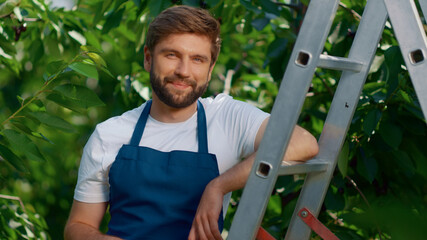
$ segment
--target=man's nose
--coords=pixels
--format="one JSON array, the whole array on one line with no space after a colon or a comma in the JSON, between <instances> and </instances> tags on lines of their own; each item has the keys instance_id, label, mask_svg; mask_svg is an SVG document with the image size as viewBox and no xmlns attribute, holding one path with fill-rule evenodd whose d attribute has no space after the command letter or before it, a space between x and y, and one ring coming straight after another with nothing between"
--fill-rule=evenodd
<instances>
[{"instance_id":1,"label":"man's nose","mask_svg":"<svg viewBox=\"0 0 427 240\"><path fill-rule=\"evenodd\" d=\"M175 70L175 74L183 78L185 78L189 77L190 71L190 65L189 60L185 59L181 59L178 64Z\"/></svg>"}]
</instances>

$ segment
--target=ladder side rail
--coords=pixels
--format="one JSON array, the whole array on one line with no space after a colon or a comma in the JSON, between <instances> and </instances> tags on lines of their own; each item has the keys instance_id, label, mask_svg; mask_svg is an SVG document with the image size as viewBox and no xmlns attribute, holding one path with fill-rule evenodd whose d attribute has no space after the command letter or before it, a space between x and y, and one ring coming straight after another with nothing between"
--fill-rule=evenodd
<instances>
[{"instance_id":1,"label":"ladder side rail","mask_svg":"<svg viewBox=\"0 0 427 240\"><path fill-rule=\"evenodd\" d=\"M383 2L375 0L368 0L352 46L349 55L349 59L364 62L364 66L361 72L344 71L342 75L334 97L322 132L319 141L319 154L315 157L330 163L326 172L311 173L307 174L305 181L290 223L285 239L293 240L294 239L305 240L310 238L311 230L297 215L299 211L305 207L317 217L320 210L336 165L339 154L358 103L360 95L372 62L387 19L387 13Z\"/></svg>"},{"instance_id":2,"label":"ladder side rail","mask_svg":"<svg viewBox=\"0 0 427 240\"><path fill-rule=\"evenodd\" d=\"M299 116L300 112L320 55L332 24L332 21L338 7L339 0L312 0L309 5L307 12L300 30L300 36L304 37L298 37L286 71L272 110L272 113L263 138L259 147L256 158L244 190L228 236L228 240L246 239L254 239L256 233L260 225L271 193L277 178L277 174L289 140ZM259 174L261 167L267 167L268 173L263 176Z\"/></svg>"},{"instance_id":3,"label":"ladder side rail","mask_svg":"<svg viewBox=\"0 0 427 240\"><path fill-rule=\"evenodd\" d=\"M427 0L420 0L418 1L424 16L426 22L427 20Z\"/></svg>"},{"instance_id":4,"label":"ladder side rail","mask_svg":"<svg viewBox=\"0 0 427 240\"><path fill-rule=\"evenodd\" d=\"M427 83L426 79L427 73L427 38L416 6L413 0L384 0L384 2L390 18L394 32L399 43L400 48L414 87L424 115L424 118L427 119ZM423 0L425 5L426 0Z\"/></svg>"}]
</instances>

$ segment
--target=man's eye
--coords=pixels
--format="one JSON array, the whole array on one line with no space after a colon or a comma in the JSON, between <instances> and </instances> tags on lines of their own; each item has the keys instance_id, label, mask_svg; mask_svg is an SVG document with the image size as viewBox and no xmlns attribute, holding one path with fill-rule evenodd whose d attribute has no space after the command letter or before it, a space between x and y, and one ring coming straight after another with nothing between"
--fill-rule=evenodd
<instances>
[{"instance_id":1,"label":"man's eye","mask_svg":"<svg viewBox=\"0 0 427 240\"><path fill-rule=\"evenodd\" d=\"M165 56L170 57L175 57L177 55L173 53L169 53Z\"/></svg>"},{"instance_id":2,"label":"man's eye","mask_svg":"<svg viewBox=\"0 0 427 240\"><path fill-rule=\"evenodd\" d=\"M203 59L201 58L195 57L197 58L193 58L194 61L202 63L200 62L203 62Z\"/></svg>"}]
</instances>

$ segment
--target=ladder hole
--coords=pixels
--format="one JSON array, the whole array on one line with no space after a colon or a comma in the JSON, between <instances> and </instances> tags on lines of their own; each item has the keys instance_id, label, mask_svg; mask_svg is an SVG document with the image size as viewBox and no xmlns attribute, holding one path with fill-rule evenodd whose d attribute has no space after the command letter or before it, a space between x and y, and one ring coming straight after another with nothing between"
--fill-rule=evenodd
<instances>
[{"instance_id":1,"label":"ladder hole","mask_svg":"<svg viewBox=\"0 0 427 240\"><path fill-rule=\"evenodd\" d=\"M307 66L310 61L311 56L309 55L311 54L302 51L300 52L299 52L296 62L297 64L305 67L306 66Z\"/></svg>"},{"instance_id":2,"label":"ladder hole","mask_svg":"<svg viewBox=\"0 0 427 240\"><path fill-rule=\"evenodd\" d=\"M256 173L258 176L263 178L267 178L269 174L271 169L272 169L272 167L269 163L263 162L261 162L258 166Z\"/></svg>"},{"instance_id":3,"label":"ladder hole","mask_svg":"<svg viewBox=\"0 0 427 240\"><path fill-rule=\"evenodd\" d=\"M421 62L424 61L425 58L422 50L420 49L410 52L410 59L412 64L416 64Z\"/></svg>"}]
</instances>

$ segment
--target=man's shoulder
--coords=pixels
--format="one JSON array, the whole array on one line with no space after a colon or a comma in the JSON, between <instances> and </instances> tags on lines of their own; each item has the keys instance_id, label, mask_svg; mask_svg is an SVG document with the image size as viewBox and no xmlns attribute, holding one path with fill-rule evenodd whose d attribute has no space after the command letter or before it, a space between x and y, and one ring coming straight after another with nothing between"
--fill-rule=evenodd
<instances>
[{"instance_id":1,"label":"man's shoulder","mask_svg":"<svg viewBox=\"0 0 427 240\"><path fill-rule=\"evenodd\" d=\"M249 113L247 114L262 112L262 111L255 106L247 102L236 99L229 95L221 93L214 97L206 98L201 99L201 101L204 106L206 110L206 112L214 113L218 112L237 113L237 112L244 113Z\"/></svg>"},{"instance_id":2,"label":"man's shoulder","mask_svg":"<svg viewBox=\"0 0 427 240\"><path fill-rule=\"evenodd\" d=\"M134 128L145 105L145 103L140 106L131 110L129 110L120 115L112 117L98 124L97 123L96 130L94 130L100 134L109 134L107 135L114 134L112 135L121 134L127 134L127 132L132 131Z\"/></svg>"},{"instance_id":3,"label":"man's shoulder","mask_svg":"<svg viewBox=\"0 0 427 240\"><path fill-rule=\"evenodd\" d=\"M231 96L226 94L221 93L213 97L204 98L200 99L202 103L207 111L213 111L224 110L228 108L231 108L237 104L248 104L246 103L235 99Z\"/></svg>"},{"instance_id":4,"label":"man's shoulder","mask_svg":"<svg viewBox=\"0 0 427 240\"><path fill-rule=\"evenodd\" d=\"M230 96L226 94L222 93L219 94L213 97L201 98L200 97L200 101L204 104L203 105L209 106L213 105L217 105L222 104L227 101L233 100L234 99Z\"/></svg>"}]
</instances>

